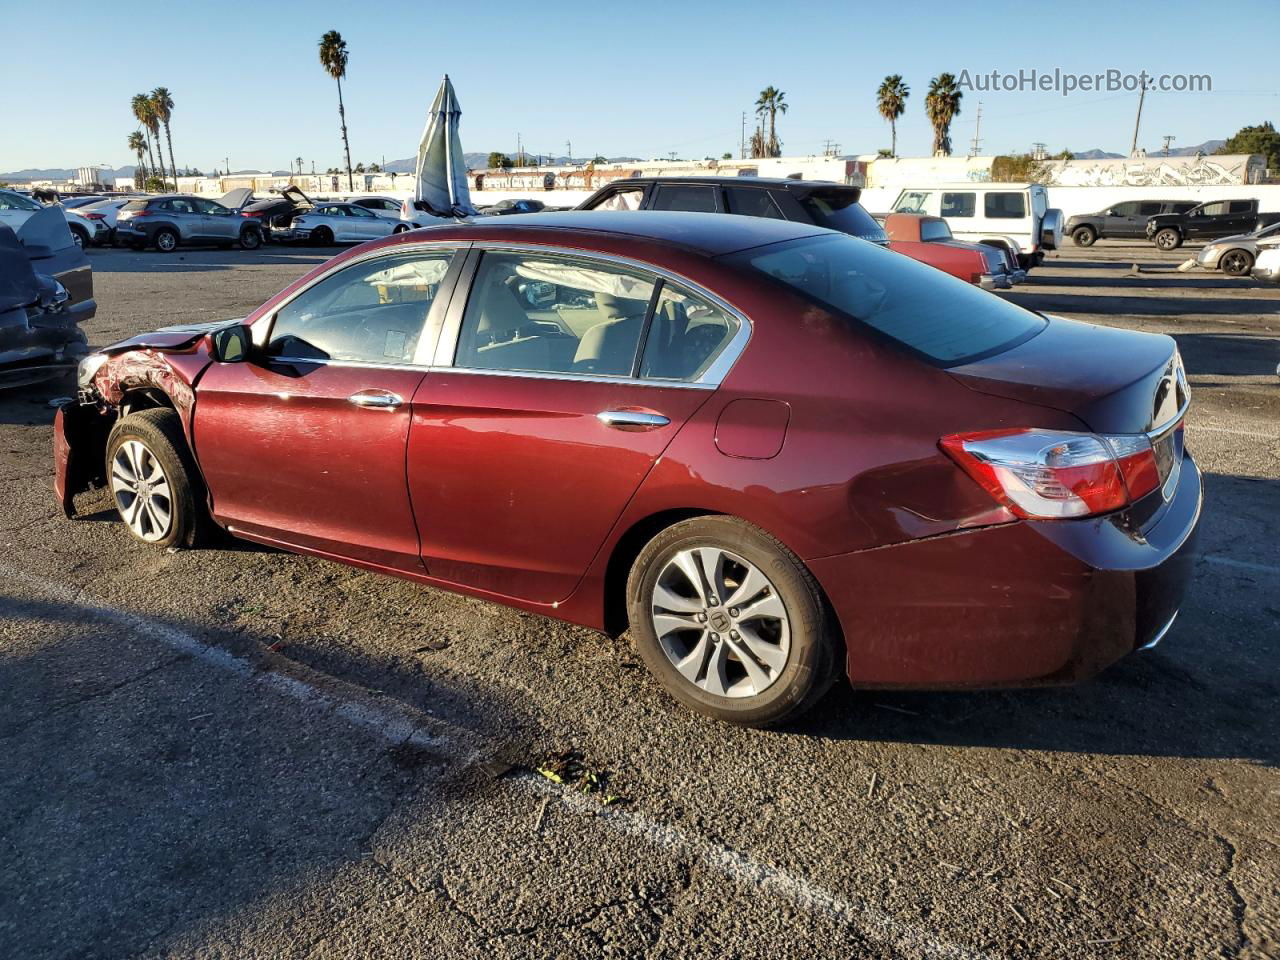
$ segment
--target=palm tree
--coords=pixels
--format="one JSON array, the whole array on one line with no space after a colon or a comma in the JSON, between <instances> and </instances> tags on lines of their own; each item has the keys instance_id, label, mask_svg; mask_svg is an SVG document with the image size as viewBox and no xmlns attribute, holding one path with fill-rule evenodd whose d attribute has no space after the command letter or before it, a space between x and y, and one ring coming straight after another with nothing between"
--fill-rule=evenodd
<instances>
[{"instance_id":1,"label":"palm tree","mask_svg":"<svg viewBox=\"0 0 1280 960\"><path fill-rule=\"evenodd\" d=\"M785 101L785 93L770 85L761 92L756 103L756 115L762 117L767 115L769 123L769 132L768 139L765 145L767 156L776 157L781 155L781 144L776 135L776 114L787 112L788 105Z\"/></svg>"},{"instance_id":2,"label":"palm tree","mask_svg":"<svg viewBox=\"0 0 1280 960\"><path fill-rule=\"evenodd\" d=\"M962 92L958 89L955 77L950 73L944 72L930 81L929 91L925 99L926 113L934 131L933 151L935 155L951 156L951 142L949 136L949 128L953 119L959 115Z\"/></svg>"},{"instance_id":3,"label":"palm tree","mask_svg":"<svg viewBox=\"0 0 1280 960\"><path fill-rule=\"evenodd\" d=\"M148 95L139 93L133 96L131 103L133 114L145 131L151 131L155 122L154 105ZM155 160L152 150L150 137L144 135L146 140L149 161L148 166L153 172L156 168Z\"/></svg>"},{"instance_id":4,"label":"palm tree","mask_svg":"<svg viewBox=\"0 0 1280 960\"><path fill-rule=\"evenodd\" d=\"M163 126L168 148L170 168L173 174L175 191L177 188L177 171L172 149L170 125L174 103L170 91L165 87L157 87L152 92L150 97L157 120Z\"/></svg>"},{"instance_id":5,"label":"palm tree","mask_svg":"<svg viewBox=\"0 0 1280 960\"><path fill-rule=\"evenodd\" d=\"M147 147L145 139L141 132L134 130L128 137L128 147L135 154L140 175L135 175L135 185L140 188L144 187L147 179L147 169L145 164L144 157Z\"/></svg>"},{"instance_id":6,"label":"palm tree","mask_svg":"<svg viewBox=\"0 0 1280 960\"><path fill-rule=\"evenodd\" d=\"M904 82L902 75L888 75L877 90L877 108L881 116L890 122L892 141L890 156L896 156L896 119L904 115L906 102L910 94L909 86Z\"/></svg>"},{"instance_id":7,"label":"palm tree","mask_svg":"<svg viewBox=\"0 0 1280 960\"><path fill-rule=\"evenodd\" d=\"M347 47L339 32L331 30L325 33L321 39L319 46L320 61L325 71L337 81L341 130L345 151L349 190L354 190L347 129L345 121L345 110L342 97L341 81L345 77L349 58Z\"/></svg>"}]
</instances>

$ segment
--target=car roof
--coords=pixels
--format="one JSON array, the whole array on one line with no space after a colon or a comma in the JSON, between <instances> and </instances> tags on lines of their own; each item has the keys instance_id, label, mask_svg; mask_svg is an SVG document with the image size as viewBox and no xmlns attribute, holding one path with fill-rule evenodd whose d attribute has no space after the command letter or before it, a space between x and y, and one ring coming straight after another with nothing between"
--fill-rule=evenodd
<instances>
[{"instance_id":1,"label":"car roof","mask_svg":"<svg viewBox=\"0 0 1280 960\"><path fill-rule=\"evenodd\" d=\"M502 240L502 234L528 232L599 234L631 237L676 245L712 257L760 246L834 232L808 224L768 218L727 216L723 214L664 211L605 211L587 210L533 213L514 218L487 218L428 227L426 231L452 232L461 238L471 236Z\"/></svg>"},{"instance_id":2,"label":"car roof","mask_svg":"<svg viewBox=\"0 0 1280 960\"><path fill-rule=\"evenodd\" d=\"M700 184L730 186L753 186L778 188L801 192L807 192L818 189L840 188L861 191L858 187L833 181L811 180L800 180L789 178L776 178L741 176L655 176L628 178L613 181L606 186L646 185L651 183L670 184Z\"/></svg>"}]
</instances>

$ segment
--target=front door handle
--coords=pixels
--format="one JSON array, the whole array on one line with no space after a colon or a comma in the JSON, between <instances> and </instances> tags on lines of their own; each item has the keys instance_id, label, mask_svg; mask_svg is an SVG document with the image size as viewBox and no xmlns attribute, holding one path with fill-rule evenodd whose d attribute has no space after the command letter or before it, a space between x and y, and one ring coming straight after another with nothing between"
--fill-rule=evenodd
<instances>
[{"instance_id":1,"label":"front door handle","mask_svg":"<svg viewBox=\"0 0 1280 960\"><path fill-rule=\"evenodd\" d=\"M404 400L400 395L384 390L364 390L350 396L348 399L351 404L364 408L391 411L403 404Z\"/></svg>"},{"instance_id":2,"label":"front door handle","mask_svg":"<svg viewBox=\"0 0 1280 960\"><path fill-rule=\"evenodd\" d=\"M628 410L606 410L597 414L597 418L607 426L623 429L654 429L670 424L669 418L657 413Z\"/></svg>"}]
</instances>

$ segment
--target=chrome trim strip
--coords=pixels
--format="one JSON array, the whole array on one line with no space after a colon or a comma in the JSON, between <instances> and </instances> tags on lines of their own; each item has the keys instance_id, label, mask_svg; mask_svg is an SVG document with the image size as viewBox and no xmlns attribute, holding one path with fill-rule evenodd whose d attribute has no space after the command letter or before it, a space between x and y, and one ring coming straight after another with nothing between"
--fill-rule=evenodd
<instances>
[{"instance_id":1,"label":"chrome trim strip","mask_svg":"<svg viewBox=\"0 0 1280 960\"><path fill-rule=\"evenodd\" d=\"M265 362L269 364L298 364L312 366L331 366L349 368L361 368L377 370L397 370L409 372L420 372L424 373L430 370L429 366L407 363L382 363L369 361L304 358L282 356L280 357L266 357Z\"/></svg>"},{"instance_id":2,"label":"chrome trim strip","mask_svg":"<svg viewBox=\"0 0 1280 960\"><path fill-rule=\"evenodd\" d=\"M427 369L432 373L443 373L488 376L513 377L542 380L571 381L663 388L706 390L715 390L718 384L714 383L621 377L616 377L585 374L459 367L435 365Z\"/></svg>"},{"instance_id":3,"label":"chrome trim strip","mask_svg":"<svg viewBox=\"0 0 1280 960\"><path fill-rule=\"evenodd\" d=\"M1173 625L1177 618L1179 611L1176 609L1172 616L1157 633L1152 640L1151 640L1137 649L1143 651L1152 649L1158 645L1168 632Z\"/></svg>"}]
</instances>

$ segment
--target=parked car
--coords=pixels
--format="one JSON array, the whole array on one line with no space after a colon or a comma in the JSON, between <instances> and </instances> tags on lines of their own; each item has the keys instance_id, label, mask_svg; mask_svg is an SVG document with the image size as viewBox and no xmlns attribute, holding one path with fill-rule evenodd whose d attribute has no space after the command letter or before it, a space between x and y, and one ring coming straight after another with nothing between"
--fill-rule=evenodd
<instances>
[{"instance_id":1,"label":"parked car","mask_svg":"<svg viewBox=\"0 0 1280 960\"><path fill-rule=\"evenodd\" d=\"M161 252L170 252L185 244L213 244L227 248L237 243L242 249L252 250L259 247L264 239L259 223L239 217L234 211L212 200L188 195L173 194L132 200L125 204L117 214L116 241L140 250L150 246Z\"/></svg>"},{"instance_id":2,"label":"parked car","mask_svg":"<svg viewBox=\"0 0 1280 960\"><path fill-rule=\"evenodd\" d=\"M64 198L59 201L65 210L78 209L81 207L96 203L108 198L99 195L84 195L80 196Z\"/></svg>"},{"instance_id":3,"label":"parked car","mask_svg":"<svg viewBox=\"0 0 1280 960\"><path fill-rule=\"evenodd\" d=\"M1196 205L1196 201L1152 200L1137 200L1118 203L1098 213L1075 215L1067 220L1065 231L1077 246L1089 247L1099 239L1141 239L1145 237L1146 223L1151 216L1169 213L1183 213Z\"/></svg>"},{"instance_id":4,"label":"parked car","mask_svg":"<svg viewBox=\"0 0 1280 960\"><path fill-rule=\"evenodd\" d=\"M1205 240L1250 233L1280 221L1280 212L1260 213L1258 199L1229 199L1201 203L1182 213L1170 213L1149 217L1145 229L1146 237L1162 250L1176 249L1189 240Z\"/></svg>"},{"instance_id":5,"label":"parked car","mask_svg":"<svg viewBox=\"0 0 1280 960\"><path fill-rule=\"evenodd\" d=\"M48 208L27 219L17 231L0 223L0 388L13 388L71 373L88 351L87 339L79 324L96 315L91 266L81 247L73 242L60 209Z\"/></svg>"},{"instance_id":6,"label":"parked car","mask_svg":"<svg viewBox=\"0 0 1280 960\"><path fill-rule=\"evenodd\" d=\"M498 216L542 212L545 208L545 204L541 201L527 198L513 199L508 198L500 201L495 204L480 208L481 214Z\"/></svg>"},{"instance_id":7,"label":"parked car","mask_svg":"<svg viewBox=\"0 0 1280 960\"><path fill-rule=\"evenodd\" d=\"M387 236L401 227L400 222L375 215L373 211L353 203L322 203L294 218L292 228L274 232L274 239L282 240L308 241L322 245L337 243L360 243L371 239Z\"/></svg>"},{"instance_id":8,"label":"parked car","mask_svg":"<svg viewBox=\"0 0 1280 960\"><path fill-rule=\"evenodd\" d=\"M888 240L881 225L860 205L861 188L827 182L747 177L673 177L669 178L631 178L606 184L578 206L583 210L655 210L724 213L792 221L836 230L882 245L887 245Z\"/></svg>"},{"instance_id":9,"label":"parked car","mask_svg":"<svg viewBox=\"0 0 1280 960\"><path fill-rule=\"evenodd\" d=\"M87 217L83 207L64 211L65 218L77 244L86 248L93 245L104 245L111 239L111 230L101 219Z\"/></svg>"},{"instance_id":10,"label":"parked car","mask_svg":"<svg viewBox=\"0 0 1280 960\"><path fill-rule=\"evenodd\" d=\"M66 512L87 483L105 482L132 538L157 548L198 543L209 519L240 538L329 558L612 632L628 629L646 664L671 694L694 709L737 723L776 723L810 706L842 671L858 686L958 687L1071 682L1161 638L1174 619L1190 573L1201 502L1201 475L1181 442L1189 394L1175 343L1168 337L1043 317L876 245L799 222L675 213L568 213L454 222L369 243L317 267L242 320L157 331L109 346L80 365L81 401L59 408L55 422L55 492ZM522 302L518 288L544 284L542 294Z\"/></svg>"},{"instance_id":11,"label":"parked car","mask_svg":"<svg viewBox=\"0 0 1280 960\"><path fill-rule=\"evenodd\" d=\"M134 198L124 197L122 198L105 199L78 209L79 214L88 220L100 222L105 225L108 232L105 242L115 242L115 232L119 211Z\"/></svg>"},{"instance_id":12,"label":"parked car","mask_svg":"<svg viewBox=\"0 0 1280 960\"><path fill-rule=\"evenodd\" d=\"M1280 283L1280 247L1273 246L1261 250L1252 268L1252 276L1260 281L1272 283Z\"/></svg>"},{"instance_id":13,"label":"parked car","mask_svg":"<svg viewBox=\"0 0 1280 960\"><path fill-rule=\"evenodd\" d=\"M994 183L990 184L965 183L952 186L902 189L893 206L893 212L918 213L941 217L947 221L956 238L973 242L995 242L1009 245L1016 249L1019 268L1028 271L1043 262L1045 251L1062 248L1063 217L1060 210L1049 207L1047 189L1041 184Z\"/></svg>"},{"instance_id":14,"label":"parked car","mask_svg":"<svg viewBox=\"0 0 1280 960\"><path fill-rule=\"evenodd\" d=\"M35 214L50 208L32 198L12 190L0 189L0 223L9 227L16 232ZM86 247L94 242L97 231L93 223L77 216L75 211L66 209L55 200L51 206L57 210L70 229L72 239L78 246Z\"/></svg>"},{"instance_id":15,"label":"parked car","mask_svg":"<svg viewBox=\"0 0 1280 960\"><path fill-rule=\"evenodd\" d=\"M367 209L375 215L384 218L399 221L401 217L402 207L402 201L380 196L355 198L348 202Z\"/></svg>"},{"instance_id":16,"label":"parked car","mask_svg":"<svg viewBox=\"0 0 1280 960\"><path fill-rule=\"evenodd\" d=\"M1004 250L987 244L975 244L954 239L947 223L940 218L914 214L897 213L887 216L885 223L890 249L935 267L986 290L1008 289L1025 279L1025 272L1010 266Z\"/></svg>"},{"instance_id":17,"label":"parked car","mask_svg":"<svg viewBox=\"0 0 1280 960\"><path fill-rule=\"evenodd\" d=\"M1280 222L1250 233L1224 238L1206 244L1191 262L1205 269L1218 270L1233 276L1245 276L1249 275L1261 250L1280 245Z\"/></svg>"},{"instance_id":18,"label":"parked car","mask_svg":"<svg viewBox=\"0 0 1280 960\"><path fill-rule=\"evenodd\" d=\"M223 198L224 205L237 209L241 216L255 221L259 224L263 238L270 237L274 231L291 228L295 216L312 208L315 204L296 186L288 185L273 196L263 199L254 198L251 191L234 191ZM233 202L227 203L228 198L233 198Z\"/></svg>"}]
</instances>

